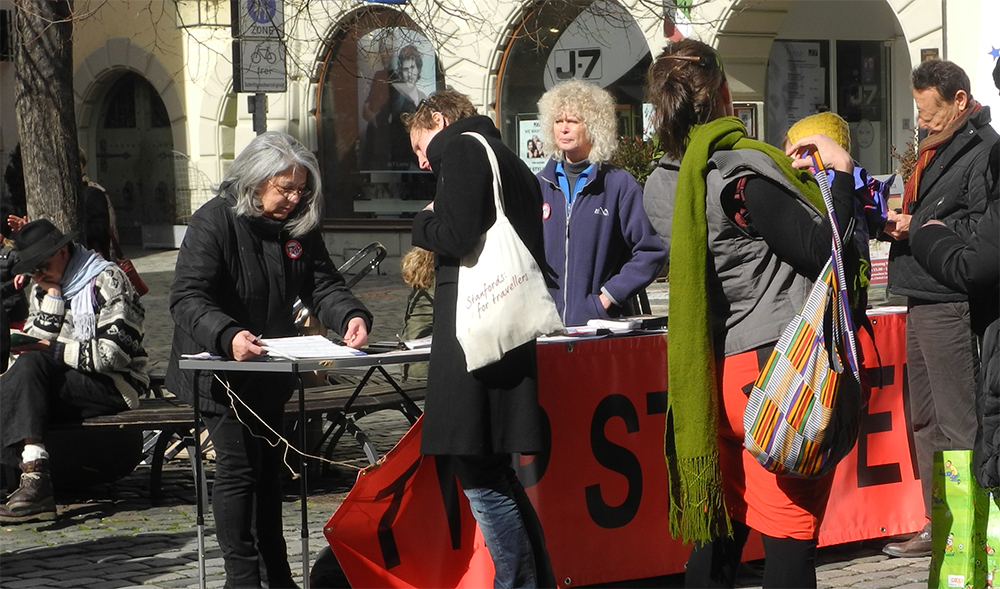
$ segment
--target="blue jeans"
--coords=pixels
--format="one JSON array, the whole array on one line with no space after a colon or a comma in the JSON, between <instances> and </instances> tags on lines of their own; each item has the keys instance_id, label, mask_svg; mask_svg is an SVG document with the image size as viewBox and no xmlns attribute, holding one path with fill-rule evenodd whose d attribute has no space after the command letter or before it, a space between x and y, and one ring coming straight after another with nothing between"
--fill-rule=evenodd
<instances>
[{"instance_id":1,"label":"blue jeans","mask_svg":"<svg viewBox=\"0 0 1000 589\"><path fill-rule=\"evenodd\" d=\"M537 521L527 496L511 465L511 455L453 456L452 461L456 474L471 505L473 514L482 532L495 567L494 588L499 589L519 587L528 588L537 587L536 564L532 542L525 524L526 519ZM531 513L522 514L522 510L531 510Z\"/></svg>"}]
</instances>

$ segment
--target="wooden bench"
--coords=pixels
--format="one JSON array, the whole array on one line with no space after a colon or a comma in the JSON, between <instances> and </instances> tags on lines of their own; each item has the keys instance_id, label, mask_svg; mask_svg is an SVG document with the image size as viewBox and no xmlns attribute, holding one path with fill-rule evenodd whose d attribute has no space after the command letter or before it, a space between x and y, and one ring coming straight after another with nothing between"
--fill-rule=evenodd
<instances>
[{"instance_id":1,"label":"wooden bench","mask_svg":"<svg viewBox=\"0 0 1000 589\"><path fill-rule=\"evenodd\" d=\"M424 399L425 381L410 381L399 383L391 380L363 378L363 387L357 392L358 382L338 382L332 373L327 377L331 384L305 389L305 411L307 420L317 417L325 418L322 438L307 452L315 455L326 441L330 441L325 454L328 458L345 432L359 443L368 461L374 464L380 453L368 436L357 424L358 419L375 412L389 409L400 411L412 425L421 413L415 402ZM144 450L151 468L149 488L151 499L156 502L160 492L163 464L167 448L179 437L192 462L192 473L197 453L193 430L194 408L174 396L162 396L162 379L154 375L151 386L154 396L140 399L140 407L115 414L92 417L76 422L53 424L49 428L54 431L80 433L106 428L130 429L147 432ZM298 396L294 393L285 407L286 432L290 432L289 424L297 424L300 418Z\"/></svg>"}]
</instances>

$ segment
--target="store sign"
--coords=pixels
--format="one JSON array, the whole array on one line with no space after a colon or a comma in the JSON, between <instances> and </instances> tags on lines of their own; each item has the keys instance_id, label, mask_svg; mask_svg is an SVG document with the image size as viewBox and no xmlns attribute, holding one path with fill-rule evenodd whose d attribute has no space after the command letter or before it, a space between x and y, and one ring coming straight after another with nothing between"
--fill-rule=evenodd
<instances>
[{"instance_id":1,"label":"store sign","mask_svg":"<svg viewBox=\"0 0 1000 589\"><path fill-rule=\"evenodd\" d=\"M544 75L544 85L547 90L557 83L573 78L589 81L604 87L611 85L633 68L650 50L641 30L630 13L616 3L599 0L592 4L571 23L560 36L548 58Z\"/></svg>"},{"instance_id":2,"label":"store sign","mask_svg":"<svg viewBox=\"0 0 1000 589\"><path fill-rule=\"evenodd\" d=\"M233 36L239 38L283 38L283 0L231 0Z\"/></svg>"}]
</instances>

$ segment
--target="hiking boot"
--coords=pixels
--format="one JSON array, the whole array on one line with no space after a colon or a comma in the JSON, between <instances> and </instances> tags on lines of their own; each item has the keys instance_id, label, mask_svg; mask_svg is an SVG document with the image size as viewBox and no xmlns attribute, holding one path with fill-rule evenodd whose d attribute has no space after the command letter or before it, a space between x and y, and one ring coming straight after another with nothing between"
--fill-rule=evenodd
<instances>
[{"instance_id":1,"label":"hiking boot","mask_svg":"<svg viewBox=\"0 0 1000 589\"><path fill-rule=\"evenodd\" d=\"M56 519L56 510L47 459L39 459L31 462L19 464L22 471L20 479L20 486L9 496L5 505L0 506L0 523L24 523L38 521L51 521Z\"/></svg>"}]
</instances>

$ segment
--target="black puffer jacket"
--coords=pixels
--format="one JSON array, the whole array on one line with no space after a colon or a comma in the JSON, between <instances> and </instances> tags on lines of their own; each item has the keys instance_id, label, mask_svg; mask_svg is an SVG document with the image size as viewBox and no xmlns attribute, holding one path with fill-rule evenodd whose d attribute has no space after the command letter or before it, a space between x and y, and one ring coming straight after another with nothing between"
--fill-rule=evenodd
<instances>
[{"instance_id":1,"label":"black puffer jacket","mask_svg":"<svg viewBox=\"0 0 1000 589\"><path fill-rule=\"evenodd\" d=\"M299 296L324 325L343 333L351 317L362 316L370 330L372 316L362 303L351 294L330 258L318 229L300 238L292 238L284 231L282 222L262 217L237 216L232 209L232 201L220 196L203 205L192 217L179 252L169 302L175 328L166 384L169 390L188 402L192 402L194 393L194 371L178 369L179 355L204 351L231 359L231 340L238 332L245 329L264 337L296 336L292 307ZM234 389L243 388L251 399L260 398L262 402L282 402L291 396L291 380L284 377L270 379L248 373L231 373L229 378ZM223 413L230 402L210 374L201 373L198 385L202 410L217 414Z\"/></svg>"},{"instance_id":2,"label":"black puffer jacket","mask_svg":"<svg viewBox=\"0 0 1000 589\"><path fill-rule=\"evenodd\" d=\"M987 206L988 196L992 194L997 183L996 170L990 163L991 153L1000 140L997 133L990 125L990 108L985 106L970 116L965 126L955 132L951 140L940 147L923 172L910 222L910 242L896 242L891 245L889 260L889 288L892 293L932 301L965 301L967 296L943 284L931 276L913 257L910 244L926 221L936 219L943 221L966 243Z\"/></svg>"},{"instance_id":3,"label":"black puffer jacket","mask_svg":"<svg viewBox=\"0 0 1000 589\"><path fill-rule=\"evenodd\" d=\"M977 402L977 418L979 422L974 451L975 474L983 487L1000 487L1000 326L998 300L1000 292L1000 202L993 200L967 244L949 228L933 225L926 227L911 241L916 260L944 284L969 295L974 330L984 335L981 348L982 364Z\"/></svg>"}]
</instances>

